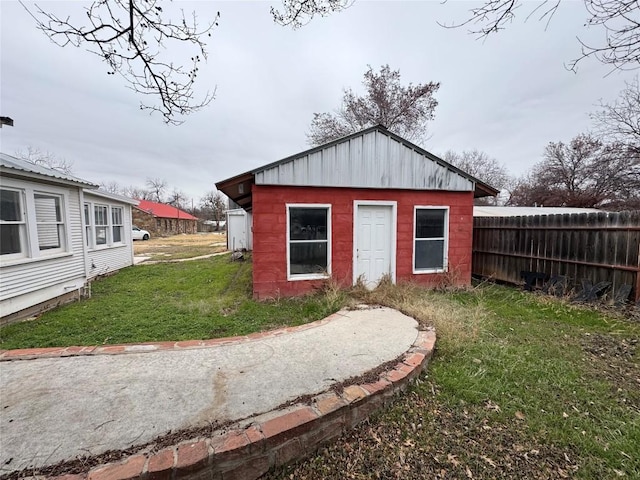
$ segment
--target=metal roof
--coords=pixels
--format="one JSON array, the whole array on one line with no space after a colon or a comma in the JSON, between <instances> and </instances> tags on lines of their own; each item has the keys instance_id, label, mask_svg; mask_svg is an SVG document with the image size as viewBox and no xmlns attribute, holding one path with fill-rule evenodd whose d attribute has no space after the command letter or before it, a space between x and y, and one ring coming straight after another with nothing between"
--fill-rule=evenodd
<instances>
[{"instance_id":1,"label":"metal roof","mask_svg":"<svg viewBox=\"0 0 640 480\"><path fill-rule=\"evenodd\" d=\"M589 208L563 207L530 207L508 206L474 206L473 217L502 217L525 216L547 215L566 214L596 213L604 211L599 209Z\"/></svg>"},{"instance_id":2,"label":"metal roof","mask_svg":"<svg viewBox=\"0 0 640 480\"><path fill-rule=\"evenodd\" d=\"M144 200L139 200L139 203L136 208L152 215L155 217L188 220L198 220L196 217L176 207L171 205Z\"/></svg>"},{"instance_id":3,"label":"metal roof","mask_svg":"<svg viewBox=\"0 0 640 480\"><path fill-rule=\"evenodd\" d=\"M324 186L362 188L382 188L459 191L474 191L474 197L492 196L498 194L497 190L427 151L391 132L381 125L377 125L258 168L216 183L216 187L244 209L251 209L251 188L253 184L311 186Z\"/></svg>"},{"instance_id":4,"label":"metal roof","mask_svg":"<svg viewBox=\"0 0 640 480\"><path fill-rule=\"evenodd\" d=\"M4 175L9 175L46 181L50 183L57 183L77 186L89 188L97 188L98 185L71 175L65 174L57 170L34 164L25 160L17 158L7 154L0 153L0 169Z\"/></svg>"},{"instance_id":5,"label":"metal roof","mask_svg":"<svg viewBox=\"0 0 640 480\"><path fill-rule=\"evenodd\" d=\"M90 190L84 193L107 199L129 204L136 206L139 204L139 200L134 199L121 195L105 191L100 189Z\"/></svg>"}]
</instances>

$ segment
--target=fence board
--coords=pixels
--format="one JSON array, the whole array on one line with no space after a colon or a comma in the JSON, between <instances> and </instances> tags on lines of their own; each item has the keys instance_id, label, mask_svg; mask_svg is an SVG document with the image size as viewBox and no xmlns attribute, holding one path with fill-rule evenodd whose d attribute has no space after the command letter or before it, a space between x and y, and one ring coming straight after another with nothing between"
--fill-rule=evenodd
<instances>
[{"instance_id":1,"label":"fence board","mask_svg":"<svg viewBox=\"0 0 640 480\"><path fill-rule=\"evenodd\" d=\"M513 283L521 283L520 271L532 271L544 273L549 276L564 275L568 277L570 286L578 287L584 278L595 284L604 280L612 284L608 297L612 298L623 285L633 285L629 300L640 301L640 211L611 213L603 212L583 214L544 215L517 217L474 217L473 274Z\"/></svg>"}]
</instances>

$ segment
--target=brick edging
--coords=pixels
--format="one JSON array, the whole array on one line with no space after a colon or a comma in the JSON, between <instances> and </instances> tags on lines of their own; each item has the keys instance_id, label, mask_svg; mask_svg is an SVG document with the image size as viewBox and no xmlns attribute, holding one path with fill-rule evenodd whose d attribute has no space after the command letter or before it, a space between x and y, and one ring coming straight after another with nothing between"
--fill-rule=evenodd
<instances>
[{"instance_id":1,"label":"brick edging","mask_svg":"<svg viewBox=\"0 0 640 480\"><path fill-rule=\"evenodd\" d=\"M322 444L333 440L365 419L373 412L389 402L394 395L405 388L426 366L433 353L436 337L434 329L418 332L417 339L401 361L379 375L375 382L348 386L341 391L330 390L316 395L307 403L301 403L244 420L234 425L214 433L211 437L191 439L155 452L134 454L121 461L95 467L87 472L47 478L58 480L173 480L185 478L199 479L204 478L219 480L248 480L257 479L272 468L283 465L312 453Z\"/></svg>"}]
</instances>

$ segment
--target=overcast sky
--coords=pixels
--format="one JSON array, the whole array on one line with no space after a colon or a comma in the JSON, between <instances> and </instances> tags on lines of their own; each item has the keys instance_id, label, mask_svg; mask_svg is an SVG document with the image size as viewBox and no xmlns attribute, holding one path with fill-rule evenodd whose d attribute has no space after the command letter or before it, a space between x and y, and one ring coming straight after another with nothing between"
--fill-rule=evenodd
<instances>
[{"instance_id":1,"label":"overcast sky","mask_svg":"<svg viewBox=\"0 0 640 480\"><path fill-rule=\"evenodd\" d=\"M326 18L317 18L298 31L274 24L268 11L272 2L173 2L187 11L196 10L203 23L220 11L222 17L208 44L209 60L202 68L197 87L199 95L216 88L216 99L203 110L188 117L182 126L165 126L160 115L151 115L139 109L140 98L126 88L120 78L106 74L107 66L83 49L58 47L34 27L34 21L17 1L1 0L0 5L0 114L14 119L15 126L0 129L0 149L9 155L29 146L47 150L73 163L73 174L90 181L143 186L148 177L160 177L195 201L214 187L215 182L307 149L306 134L314 112L332 111L340 104L343 87L361 91L362 78L368 64L377 69L384 64L401 71L402 83L441 82L430 140L422 147L436 154L478 148L504 164L513 175L520 175L541 159L545 145L551 141L566 141L591 127L589 116L600 99L611 102L635 73L615 72L591 58L580 63L577 75L564 67L581 53L577 37L590 42L601 41L603 33L599 28L584 29L586 14L583 1L564 0L549 26L526 16L537 3L526 2L518 18L508 29L481 42L463 29L444 29L437 24L459 22L468 17L468 9L478 2L389 2L357 0L351 8ZM83 14L77 2L42 1L41 6L61 16Z\"/></svg>"}]
</instances>

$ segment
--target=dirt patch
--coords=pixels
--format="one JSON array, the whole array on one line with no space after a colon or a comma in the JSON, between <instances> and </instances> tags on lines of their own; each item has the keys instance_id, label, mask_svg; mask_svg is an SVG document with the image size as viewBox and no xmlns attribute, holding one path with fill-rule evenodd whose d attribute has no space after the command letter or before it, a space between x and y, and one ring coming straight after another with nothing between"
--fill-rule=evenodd
<instances>
[{"instance_id":1,"label":"dirt patch","mask_svg":"<svg viewBox=\"0 0 640 480\"><path fill-rule=\"evenodd\" d=\"M582 347L587 355L587 362L590 373L598 378L606 379L611 385L613 395L617 398L619 403L624 403L640 412L640 362L638 356L638 350L640 346L640 337L621 338L610 335L598 334L585 334L582 340Z\"/></svg>"},{"instance_id":2,"label":"dirt patch","mask_svg":"<svg viewBox=\"0 0 640 480\"><path fill-rule=\"evenodd\" d=\"M151 257L151 260L165 260L189 258L220 252L226 250L226 235L219 233L199 233L197 234L181 234L168 237L164 237L152 238L147 241L138 241L134 242L134 254L137 256L144 256Z\"/></svg>"}]
</instances>

